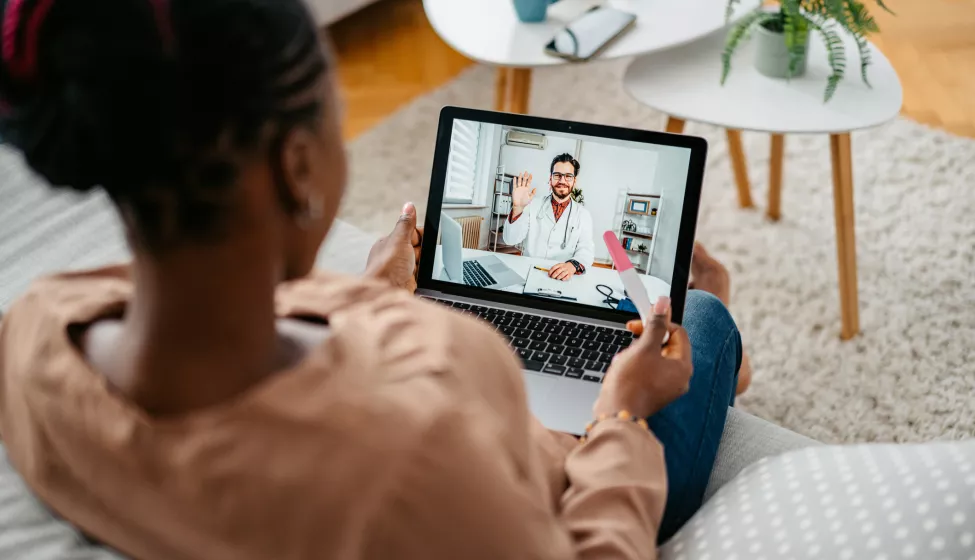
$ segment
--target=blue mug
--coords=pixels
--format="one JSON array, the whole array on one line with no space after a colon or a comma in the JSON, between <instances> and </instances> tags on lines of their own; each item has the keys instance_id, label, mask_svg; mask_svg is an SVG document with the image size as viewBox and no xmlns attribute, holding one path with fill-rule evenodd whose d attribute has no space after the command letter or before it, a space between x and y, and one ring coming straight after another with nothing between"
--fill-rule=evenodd
<instances>
[{"instance_id":1,"label":"blue mug","mask_svg":"<svg viewBox=\"0 0 975 560\"><path fill-rule=\"evenodd\" d=\"M528 23L535 23L545 21L548 6L559 0L514 0L515 9L519 19L523 22Z\"/></svg>"}]
</instances>

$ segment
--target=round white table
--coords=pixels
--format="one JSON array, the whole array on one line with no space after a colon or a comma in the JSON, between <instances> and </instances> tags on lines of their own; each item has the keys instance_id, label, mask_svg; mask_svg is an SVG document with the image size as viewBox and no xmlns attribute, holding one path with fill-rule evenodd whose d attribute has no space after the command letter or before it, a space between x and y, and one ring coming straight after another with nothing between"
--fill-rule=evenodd
<instances>
[{"instance_id":1,"label":"round white table","mask_svg":"<svg viewBox=\"0 0 975 560\"><path fill-rule=\"evenodd\" d=\"M512 0L423 0L425 13L435 31L451 48L476 61L499 68L495 104L498 110L521 113L527 112L532 68L565 64L569 62L545 53L543 49L559 30L597 3L592 0L563 0L549 7L547 21L528 24L518 21ZM691 42L725 26L725 0L608 0L601 3L638 15L635 26L600 55L601 60L655 52ZM758 0L746 0L738 4L733 19L740 18L758 5Z\"/></svg>"},{"instance_id":2,"label":"round white table","mask_svg":"<svg viewBox=\"0 0 975 560\"><path fill-rule=\"evenodd\" d=\"M844 37L848 63L845 77L830 102L823 102L826 79L830 72L823 43L819 34L812 33L806 75L789 81L769 78L759 74L752 64L753 44L744 44L735 55L731 72L725 85L720 85L721 65L720 56L724 43L725 31L718 31L696 42L674 49L648 55L635 60L625 73L624 86L635 99L670 116L667 126L669 132L682 132L685 119L708 123L731 129L771 132L770 177L768 215L773 221L780 218L782 165L785 134L804 133L830 134L842 323L841 338L850 339L859 332L858 299L850 131L880 125L896 117L902 105L902 90L898 76L885 56L871 44L872 64L867 72L872 88L861 82L855 46L851 37ZM752 206L740 144L731 150L741 206Z\"/></svg>"}]
</instances>

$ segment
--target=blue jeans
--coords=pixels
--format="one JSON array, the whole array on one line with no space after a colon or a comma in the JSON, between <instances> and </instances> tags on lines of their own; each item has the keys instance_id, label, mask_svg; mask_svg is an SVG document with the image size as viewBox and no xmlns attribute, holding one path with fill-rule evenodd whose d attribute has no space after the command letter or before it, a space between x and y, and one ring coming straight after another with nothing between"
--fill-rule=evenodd
<instances>
[{"instance_id":1,"label":"blue jeans","mask_svg":"<svg viewBox=\"0 0 975 560\"><path fill-rule=\"evenodd\" d=\"M738 373L742 358L741 339L735 323L726 307L713 295L692 289L688 293L682 326L688 331L692 349L693 371L689 392L648 419L650 427L663 446L668 480L668 493L665 511L658 537L659 544L665 542L700 508L714 463L726 420L729 406L734 404Z\"/></svg>"}]
</instances>

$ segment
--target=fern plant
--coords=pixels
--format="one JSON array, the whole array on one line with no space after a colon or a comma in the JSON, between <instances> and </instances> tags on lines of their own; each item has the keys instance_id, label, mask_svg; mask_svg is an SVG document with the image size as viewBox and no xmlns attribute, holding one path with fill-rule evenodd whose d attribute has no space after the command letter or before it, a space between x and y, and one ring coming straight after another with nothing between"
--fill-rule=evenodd
<instances>
[{"instance_id":1,"label":"fern plant","mask_svg":"<svg viewBox=\"0 0 975 560\"><path fill-rule=\"evenodd\" d=\"M869 46L866 38L869 34L878 32L879 28L862 1L854 0L779 0L778 11L765 11L760 7L747 15L732 27L728 34L722 56L722 70L721 83L724 84L731 70L731 59L738 46L747 39L754 28L760 25L771 31L782 33L789 55L789 65L788 76L792 77L806 55L807 36L811 30L818 32L826 46L831 73L827 80L823 102L828 102L834 94L846 71L847 57L840 32L847 32L854 38L859 56L861 80L870 87L867 71L871 61ZM742 0L727 0L726 19L730 20L735 6ZM874 0L878 6L888 12L893 13L882 0Z\"/></svg>"},{"instance_id":2,"label":"fern plant","mask_svg":"<svg viewBox=\"0 0 975 560\"><path fill-rule=\"evenodd\" d=\"M572 188L570 195L574 202L584 205L585 199L582 189L576 188Z\"/></svg>"}]
</instances>

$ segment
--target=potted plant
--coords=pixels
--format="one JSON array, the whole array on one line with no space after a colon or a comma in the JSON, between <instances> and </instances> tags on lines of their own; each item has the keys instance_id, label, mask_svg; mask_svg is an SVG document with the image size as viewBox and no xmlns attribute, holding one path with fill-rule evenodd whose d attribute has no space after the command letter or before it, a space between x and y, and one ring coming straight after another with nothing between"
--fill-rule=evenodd
<instances>
[{"instance_id":1,"label":"potted plant","mask_svg":"<svg viewBox=\"0 0 975 560\"><path fill-rule=\"evenodd\" d=\"M725 83L731 68L731 59L739 44L754 32L756 38L755 65L759 72L771 77L786 78L801 76L805 70L810 30L818 32L826 46L831 73L827 80L824 96L824 103L831 99L845 73L847 57L840 33L849 33L855 41L859 55L861 79L869 86L867 72L870 62L870 49L866 36L880 30L862 1L854 0L780 0L777 7L772 10L758 8L733 26L728 34L722 56L722 71L721 84ZM734 6L741 0L728 0L726 18L730 19ZM882 0L875 0L878 6L890 12Z\"/></svg>"},{"instance_id":2,"label":"potted plant","mask_svg":"<svg viewBox=\"0 0 975 560\"><path fill-rule=\"evenodd\" d=\"M573 201L580 204L584 204L585 199L582 190L578 188L572 188L570 195Z\"/></svg>"},{"instance_id":3,"label":"potted plant","mask_svg":"<svg viewBox=\"0 0 975 560\"><path fill-rule=\"evenodd\" d=\"M648 253L648 248L645 244L641 243L637 248L637 251L643 253Z\"/></svg>"}]
</instances>

